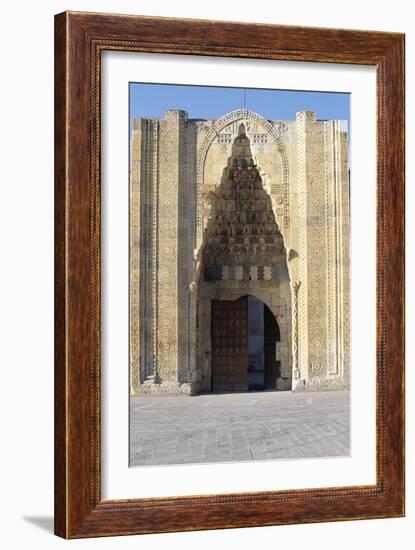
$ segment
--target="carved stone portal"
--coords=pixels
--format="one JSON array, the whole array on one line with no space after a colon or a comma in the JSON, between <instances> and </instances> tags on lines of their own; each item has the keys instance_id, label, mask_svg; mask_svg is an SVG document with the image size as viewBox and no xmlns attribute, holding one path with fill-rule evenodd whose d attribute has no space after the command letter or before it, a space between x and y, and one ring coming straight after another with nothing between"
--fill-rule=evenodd
<instances>
[{"instance_id":1,"label":"carved stone portal","mask_svg":"<svg viewBox=\"0 0 415 550\"><path fill-rule=\"evenodd\" d=\"M267 313L267 327L275 327L277 338L270 334L278 361L271 383L276 389L298 391L348 388L350 375L349 278L349 193L347 127L345 121L318 121L313 112L300 112L293 121L273 121L241 108L215 120L191 120L184 111L169 110L162 119L135 119L133 132L130 190L130 383L132 393L160 392L189 394L212 389L212 302L233 301L246 297L261 301Z\"/></svg>"},{"instance_id":2,"label":"carved stone portal","mask_svg":"<svg viewBox=\"0 0 415 550\"><path fill-rule=\"evenodd\" d=\"M259 169L252 154L250 140L246 133L246 126L242 122L238 128L238 132L232 143L231 153L223 170L220 184L210 195L210 215L205 232L202 250L203 279L200 283L199 303L207 310L220 300L224 300L231 305L233 300L238 303L242 294L260 299L264 304L269 303L265 311L275 316L275 329L282 352L278 369L274 370L275 379L269 382L269 387L280 389L291 389L291 357L290 350L291 328L290 323L291 303L287 257L283 238L275 218L271 198L264 189ZM198 348L205 346L203 342L216 332L215 318L207 316L200 319L199 328L200 340ZM212 364L207 363L207 375L201 381L203 390L211 389L209 372L213 372L212 380L214 390L215 366L220 362L216 353L212 358ZM230 377L229 383L224 382L221 386L248 389L248 378L238 384ZM230 365L232 349L240 346L230 346L231 352L224 353ZM226 337L238 329L229 325ZM235 355L234 362L241 362L239 355ZM204 355L210 357L208 349ZM216 347L212 341L212 350Z\"/></svg>"}]
</instances>

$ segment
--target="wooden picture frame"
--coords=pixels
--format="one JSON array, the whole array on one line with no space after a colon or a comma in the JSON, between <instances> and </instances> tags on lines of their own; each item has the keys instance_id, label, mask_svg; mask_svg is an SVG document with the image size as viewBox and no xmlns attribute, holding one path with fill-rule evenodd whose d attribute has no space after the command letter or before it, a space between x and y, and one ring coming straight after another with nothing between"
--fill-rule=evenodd
<instances>
[{"instance_id":1,"label":"wooden picture frame","mask_svg":"<svg viewBox=\"0 0 415 550\"><path fill-rule=\"evenodd\" d=\"M55 534L70 538L198 530L404 516L404 34L389 33L117 15L64 12L55 17ZM100 61L103 50L168 53L367 65L375 66L377 74L377 304L376 450L377 480L374 486L339 487L222 495L101 501L100 283Z\"/></svg>"}]
</instances>

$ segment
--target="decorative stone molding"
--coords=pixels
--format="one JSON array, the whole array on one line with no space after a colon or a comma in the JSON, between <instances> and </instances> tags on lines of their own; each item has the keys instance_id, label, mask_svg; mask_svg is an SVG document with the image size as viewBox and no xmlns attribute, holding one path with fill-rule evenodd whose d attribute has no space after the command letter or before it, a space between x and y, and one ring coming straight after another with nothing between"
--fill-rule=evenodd
<instances>
[{"instance_id":1,"label":"decorative stone molding","mask_svg":"<svg viewBox=\"0 0 415 550\"><path fill-rule=\"evenodd\" d=\"M299 289L301 285L301 281L298 280L292 283L292 337L293 371L293 375L294 379L300 379L300 371L298 367L298 295Z\"/></svg>"}]
</instances>

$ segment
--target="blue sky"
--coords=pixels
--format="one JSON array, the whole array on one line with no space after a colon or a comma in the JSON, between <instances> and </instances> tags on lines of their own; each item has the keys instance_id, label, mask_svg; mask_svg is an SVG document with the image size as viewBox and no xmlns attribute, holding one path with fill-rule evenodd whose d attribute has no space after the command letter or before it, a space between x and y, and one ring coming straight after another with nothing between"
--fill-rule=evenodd
<instances>
[{"instance_id":1,"label":"blue sky","mask_svg":"<svg viewBox=\"0 0 415 550\"><path fill-rule=\"evenodd\" d=\"M278 90L243 88L157 84L130 83L130 114L131 120L136 117L163 118L167 109L181 109L188 112L189 118L216 119L233 110L244 107L244 97L246 89L246 107L267 119L274 120L295 119L296 113L303 110L316 111L318 120L333 119L347 120L350 131L350 94L345 93Z\"/></svg>"}]
</instances>

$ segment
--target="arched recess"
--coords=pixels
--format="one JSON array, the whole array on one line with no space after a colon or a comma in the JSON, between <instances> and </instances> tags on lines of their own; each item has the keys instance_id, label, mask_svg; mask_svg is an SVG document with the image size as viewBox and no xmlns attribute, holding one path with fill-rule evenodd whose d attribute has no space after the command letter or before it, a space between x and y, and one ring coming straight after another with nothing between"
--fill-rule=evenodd
<instances>
[{"instance_id":1,"label":"arched recess","mask_svg":"<svg viewBox=\"0 0 415 550\"><path fill-rule=\"evenodd\" d=\"M273 390L277 389L277 381L281 376L280 345L280 330L276 319L270 308L263 301L252 295L247 295L227 301L222 300L212 301L212 391L247 391ZM238 322L235 326L229 327L230 317Z\"/></svg>"},{"instance_id":2,"label":"arched recess","mask_svg":"<svg viewBox=\"0 0 415 550\"><path fill-rule=\"evenodd\" d=\"M291 292L287 261L287 254L282 233L276 220L270 197L263 187L261 172L254 159L245 126L242 122L232 145L231 153L223 170L221 181L212 195L212 208L198 258L200 274L197 287L197 358L198 370L201 375L201 389L208 389L209 372L211 372L211 345L212 303L223 301L231 302L247 295L254 296L266 304L275 317L280 329L281 341L281 371L275 383L275 389L291 389L292 374L291 335ZM229 304L229 317L238 321L236 312L232 312L232 304Z\"/></svg>"},{"instance_id":3,"label":"arched recess","mask_svg":"<svg viewBox=\"0 0 415 550\"><path fill-rule=\"evenodd\" d=\"M271 296L266 293L257 293L254 289L250 289L248 294L241 292L224 291L216 293L215 298L211 302L211 316L208 321L211 328L211 368L208 374L211 382L210 390L215 391L230 392L234 391L291 389L291 380L285 380L282 386L283 374L287 379L287 350L283 348L288 336L287 320L279 308L271 303ZM268 301L269 305L262 298Z\"/></svg>"},{"instance_id":4,"label":"arched recess","mask_svg":"<svg viewBox=\"0 0 415 550\"><path fill-rule=\"evenodd\" d=\"M292 354L291 350L292 342L292 330L291 309L285 304L278 299L278 293L275 288L267 289L256 288L252 285L246 289L222 288L215 289L214 293L205 296L202 300L199 323L199 327L202 332L203 343L205 344L205 348L201 357L206 362L205 367L205 376L207 383L202 389L208 390L211 389L210 382L212 375L212 358L210 354L212 347L212 336L211 332L212 322L212 301L236 301L247 296L255 298L262 302L270 314L274 318L278 328L278 348L276 360L278 361L278 371L272 383L269 380L267 389L288 390L292 390Z\"/></svg>"},{"instance_id":5,"label":"arched recess","mask_svg":"<svg viewBox=\"0 0 415 550\"><path fill-rule=\"evenodd\" d=\"M282 181L284 189L283 203L284 205L284 218L282 221L282 230L287 229L289 222L289 170L288 157L285 144L281 134L282 130L286 129L286 125L282 121L277 128L267 120L257 113L246 109L239 109L229 113L218 119L206 135L198 152L196 169L197 189L197 203L196 220L197 230L196 249L199 250L203 241L203 232L208 221L203 219L203 202L202 198L204 187L205 162L210 146L219 133L227 126L235 122L244 120L257 123L261 126L266 134L270 136L276 146L280 157L282 168Z\"/></svg>"}]
</instances>

